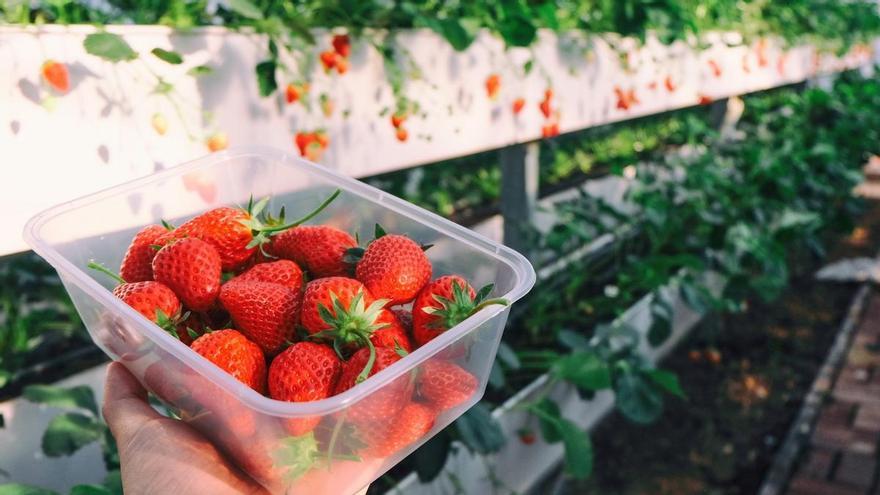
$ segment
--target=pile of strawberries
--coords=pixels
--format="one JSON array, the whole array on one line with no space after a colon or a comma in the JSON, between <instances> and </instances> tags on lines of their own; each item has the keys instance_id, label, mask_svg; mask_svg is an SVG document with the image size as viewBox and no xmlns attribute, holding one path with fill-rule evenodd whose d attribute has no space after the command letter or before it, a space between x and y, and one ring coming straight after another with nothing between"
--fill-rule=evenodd
<instances>
[{"instance_id":1,"label":"pile of strawberries","mask_svg":"<svg viewBox=\"0 0 880 495\"><path fill-rule=\"evenodd\" d=\"M349 233L329 225L303 225L340 195L338 190L314 210L295 222L285 222L283 207L278 218L263 213L267 199L243 208L221 207L203 213L175 228L164 222L141 229L126 250L114 294L196 352L259 393L280 401L299 402L320 400L344 392L391 365L489 304L508 304L502 299L488 299L492 285L476 292L464 278L453 274L432 279L432 265L423 247L405 235L387 234L377 225L375 239L362 247ZM463 350L452 347L431 358L410 375L396 379L346 410L346 420L358 427L363 445L361 456L386 457L421 438L431 429L437 414L466 402L477 390L478 379L453 361L465 355ZM309 434L323 418L289 418L284 425L291 435ZM111 274L109 270L92 262L90 266Z\"/></svg>"}]
</instances>

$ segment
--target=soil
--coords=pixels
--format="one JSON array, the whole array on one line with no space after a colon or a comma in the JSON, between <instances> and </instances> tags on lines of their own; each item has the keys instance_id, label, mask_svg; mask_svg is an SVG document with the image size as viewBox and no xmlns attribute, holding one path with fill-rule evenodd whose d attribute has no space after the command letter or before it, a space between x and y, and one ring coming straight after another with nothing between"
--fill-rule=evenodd
<instances>
[{"instance_id":1,"label":"soil","mask_svg":"<svg viewBox=\"0 0 880 495\"><path fill-rule=\"evenodd\" d=\"M817 282L811 275L822 264L831 260L857 256L874 256L880 243L880 205L872 204L851 235L837 244L825 261L797 260L801 270L793 276L789 289L775 302L752 301L744 313L720 316L706 319L662 366L678 374L687 396L686 400L667 400L665 415L654 425L639 426L614 413L593 434L596 463L593 477L585 482L569 481L561 492L575 494L670 495L707 494L727 495L756 493L810 386L829 349L857 286Z\"/></svg>"}]
</instances>

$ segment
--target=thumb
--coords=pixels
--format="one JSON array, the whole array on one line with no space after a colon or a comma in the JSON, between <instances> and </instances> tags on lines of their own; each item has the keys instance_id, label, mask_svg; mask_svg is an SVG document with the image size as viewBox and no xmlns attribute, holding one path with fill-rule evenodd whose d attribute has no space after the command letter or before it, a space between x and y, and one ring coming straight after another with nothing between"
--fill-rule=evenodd
<instances>
[{"instance_id":1,"label":"thumb","mask_svg":"<svg viewBox=\"0 0 880 495\"><path fill-rule=\"evenodd\" d=\"M108 367L104 393L103 416L119 445L125 445L144 423L162 416L148 404L146 399L147 395L146 391L132 374L120 362L112 362Z\"/></svg>"}]
</instances>

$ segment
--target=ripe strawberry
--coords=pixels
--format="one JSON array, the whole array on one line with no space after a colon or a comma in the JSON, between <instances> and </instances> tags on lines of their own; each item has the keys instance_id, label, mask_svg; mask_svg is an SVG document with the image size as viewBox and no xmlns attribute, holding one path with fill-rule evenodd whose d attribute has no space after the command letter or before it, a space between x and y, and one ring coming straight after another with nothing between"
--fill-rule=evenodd
<instances>
[{"instance_id":1,"label":"ripe strawberry","mask_svg":"<svg viewBox=\"0 0 880 495\"><path fill-rule=\"evenodd\" d=\"M423 249L411 239L402 235L382 235L368 245L356 267L356 276L376 298L389 299L389 305L403 304L413 299L421 289L431 278L432 266Z\"/></svg>"},{"instance_id":2,"label":"ripe strawberry","mask_svg":"<svg viewBox=\"0 0 880 495\"><path fill-rule=\"evenodd\" d=\"M552 113L552 109L551 106L550 101L545 99L546 100L541 101L539 105L539 108L541 112L544 116L546 118L550 118Z\"/></svg>"},{"instance_id":3,"label":"ripe strawberry","mask_svg":"<svg viewBox=\"0 0 880 495\"><path fill-rule=\"evenodd\" d=\"M525 99L520 97L515 99L512 105L512 110L514 114L514 115L518 115L522 110L524 107L525 103Z\"/></svg>"},{"instance_id":4,"label":"ripe strawberry","mask_svg":"<svg viewBox=\"0 0 880 495\"><path fill-rule=\"evenodd\" d=\"M768 64L768 58L766 54L767 42L764 38L758 40L755 47L756 53L758 60L758 65L761 67L766 67Z\"/></svg>"},{"instance_id":5,"label":"ripe strawberry","mask_svg":"<svg viewBox=\"0 0 880 495\"><path fill-rule=\"evenodd\" d=\"M698 97L698 104L701 105L709 105L713 102L713 98L707 95L703 94L699 94Z\"/></svg>"},{"instance_id":6,"label":"ripe strawberry","mask_svg":"<svg viewBox=\"0 0 880 495\"><path fill-rule=\"evenodd\" d=\"M396 112L390 116L392 126L396 129L401 127L405 121L407 117L405 113L400 112Z\"/></svg>"},{"instance_id":7,"label":"ripe strawberry","mask_svg":"<svg viewBox=\"0 0 880 495\"><path fill-rule=\"evenodd\" d=\"M459 406L464 403L473 396L479 384L475 376L452 362L434 359L424 363L420 370L418 387L420 395L440 412Z\"/></svg>"},{"instance_id":8,"label":"ripe strawberry","mask_svg":"<svg viewBox=\"0 0 880 495\"><path fill-rule=\"evenodd\" d=\"M196 311L204 311L212 306L220 289L221 261L216 249L211 244L196 238L190 237L171 242L158 251L152 262L152 267L155 280L164 284L174 291L187 308Z\"/></svg>"},{"instance_id":9,"label":"ripe strawberry","mask_svg":"<svg viewBox=\"0 0 880 495\"><path fill-rule=\"evenodd\" d=\"M160 113L155 113L151 118L151 125L157 134L161 136L165 135L167 131L168 127L168 123L165 117Z\"/></svg>"},{"instance_id":10,"label":"ripe strawberry","mask_svg":"<svg viewBox=\"0 0 880 495\"><path fill-rule=\"evenodd\" d=\"M272 249L273 253L279 257L292 260L305 269L315 278L345 275L348 271L348 266L344 261L346 250L356 247L356 241L351 235L335 227L327 225L299 226L283 232L273 238Z\"/></svg>"},{"instance_id":11,"label":"ripe strawberry","mask_svg":"<svg viewBox=\"0 0 880 495\"><path fill-rule=\"evenodd\" d=\"M275 283L248 280L224 284L220 292L219 299L223 307L228 311L235 326L246 336L258 345L268 355L275 355L287 341L293 340L300 303L300 291Z\"/></svg>"},{"instance_id":12,"label":"ripe strawberry","mask_svg":"<svg viewBox=\"0 0 880 495\"><path fill-rule=\"evenodd\" d=\"M384 386L353 405L345 413L347 419L358 425L373 425L387 422L392 418L409 402L413 387L411 379L407 374L388 383ZM338 381L334 391L334 396L343 393L362 381L384 369L401 359L397 352L388 348L375 348L375 361L366 374L371 353L370 348L361 348L344 364Z\"/></svg>"},{"instance_id":13,"label":"ripe strawberry","mask_svg":"<svg viewBox=\"0 0 880 495\"><path fill-rule=\"evenodd\" d=\"M224 329L215 331L202 335L192 343L192 349L231 375L238 380L261 394L265 393L267 372L265 358L260 348L248 339L238 331L233 329Z\"/></svg>"},{"instance_id":14,"label":"ripe strawberry","mask_svg":"<svg viewBox=\"0 0 880 495\"><path fill-rule=\"evenodd\" d=\"M292 402L303 402L320 400L329 397L335 386L342 369L342 363L333 350L327 346L311 342L299 342L286 349L273 359L269 369L268 388L270 397L277 400ZM293 418L284 421L288 431L295 437L312 431L322 419L319 415L315 417Z\"/></svg>"},{"instance_id":15,"label":"ripe strawberry","mask_svg":"<svg viewBox=\"0 0 880 495\"><path fill-rule=\"evenodd\" d=\"M449 275L440 277L425 286L419 294L413 305L413 336L417 346L422 346L445 331L453 327L487 306L495 304L507 305L508 303L504 298L486 299L494 286L490 284L484 287L477 294L464 278L457 275Z\"/></svg>"},{"instance_id":16,"label":"ripe strawberry","mask_svg":"<svg viewBox=\"0 0 880 495\"><path fill-rule=\"evenodd\" d=\"M344 34L342 35L335 35L332 40L332 45L337 54L344 58L349 58L351 48L350 43L350 39L348 35Z\"/></svg>"},{"instance_id":17,"label":"ripe strawberry","mask_svg":"<svg viewBox=\"0 0 880 495\"><path fill-rule=\"evenodd\" d=\"M52 60L48 60L41 66L41 74L45 81L56 91L62 93L66 93L70 89L68 69L65 64Z\"/></svg>"},{"instance_id":18,"label":"ripe strawberry","mask_svg":"<svg viewBox=\"0 0 880 495\"><path fill-rule=\"evenodd\" d=\"M316 142L316 136L312 133L298 132L295 136L294 141L299 151L301 156L306 156L308 148L314 143Z\"/></svg>"},{"instance_id":19,"label":"ripe strawberry","mask_svg":"<svg viewBox=\"0 0 880 495\"><path fill-rule=\"evenodd\" d=\"M113 294L127 304L150 320L162 326L180 313L181 307L179 299L171 289L162 283L150 281L140 281L142 282L123 283L114 288Z\"/></svg>"},{"instance_id":20,"label":"ripe strawberry","mask_svg":"<svg viewBox=\"0 0 880 495\"><path fill-rule=\"evenodd\" d=\"M303 275L302 271L297 264L292 261L286 260L279 260L255 265L231 280L227 283L251 281L265 282L283 285L298 292L302 289L303 283Z\"/></svg>"},{"instance_id":21,"label":"ripe strawberry","mask_svg":"<svg viewBox=\"0 0 880 495\"><path fill-rule=\"evenodd\" d=\"M157 239L168 232L167 228L159 225L149 225L137 233L131 242L127 249L120 267L120 276L128 282L136 282L153 280L153 275L151 263L156 251L153 247L156 243Z\"/></svg>"},{"instance_id":22,"label":"ripe strawberry","mask_svg":"<svg viewBox=\"0 0 880 495\"><path fill-rule=\"evenodd\" d=\"M549 102L550 101L551 101L554 95L553 89L551 88L546 88L544 94L544 100Z\"/></svg>"},{"instance_id":23,"label":"ripe strawberry","mask_svg":"<svg viewBox=\"0 0 880 495\"><path fill-rule=\"evenodd\" d=\"M366 457L381 458L391 456L424 437L433 427L436 415L435 411L423 404L412 402L401 409L397 415L383 427L375 426L364 426L358 429L359 436L368 446L360 452Z\"/></svg>"},{"instance_id":24,"label":"ripe strawberry","mask_svg":"<svg viewBox=\"0 0 880 495\"><path fill-rule=\"evenodd\" d=\"M198 313L190 312L176 324L176 332L180 341L189 346L200 336L205 334L209 329L204 317Z\"/></svg>"},{"instance_id":25,"label":"ripe strawberry","mask_svg":"<svg viewBox=\"0 0 880 495\"><path fill-rule=\"evenodd\" d=\"M291 83L286 86L285 93L285 99L288 104L292 104L299 100L300 96L300 89L295 85Z\"/></svg>"},{"instance_id":26,"label":"ripe strawberry","mask_svg":"<svg viewBox=\"0 0 880 495\"><path fill-rule=\"evenodd\" d=\"M526 445L532 445L536 440L536 436L533 430L524 428L517 431L519 437L521 442Z\"/></svg>"},{"instance_id":27,"label":"ripe strawberry","mask_svg":"<svg viewBox=\"0 0 880 495\"><path fill-rule=\"evenodd\" d=\"M542 137L547 138L554 137L560 134L559 125L557 122L552 122L542 126Z\"/></svg>"},{"instance_id":28,"label":"ripe strawberry","mask_svg":"<svg viewBox=\"0 0 880 495\"><path fill-rule=\"evenodd\" d=\"M488 98L491 100L497 99L500 88L500 84L501 82L499 74L492 74L487 77L485 84Z\"/></svg>"},{"instance_id":29,"label":"ripe strawberry","mask_svg":"<svg viewBox=\"0 0 880 495\"><path fill-rule=\"evenodd\" d=\"M667 91L671 93L676 91L677 87L673 81L671 76L667 75L665 78L664 82L665 88L666 86Z\"/></svg>"},{"instance_id":30,"label":"ripe strawberry","mask_svg":"<svg viewBox=\"0 0 880 495\"><path fill-rule=\"evenodd\" d=\"M206 145L211 152L221 151L228 147L228 137L226 133L222 132L218 132L211 135L206 141Z\"/></svg>"},{"instance_id":31,"label":"ripe strawberry","mask_svg":"<svg viewBox=\"0 0 880 495\"><path fill-rule=\"evenodd\" d=\"M721 76L722 74L722 69L718 62L714 59L710 59L708 62L709 67L711 72L713 76L717 78Z\"/></svg>"},{"instance_id":32,"label":"ripe strawberry","mask_svg":"<svg viewBox=\"0 0 880 495\"><path fill-rule=\"evenodd\" d=\"M339 195L338 189L312 212L292 223L285 223L283 207L278 218L261 214L268 202L268 197L255 204L251 202L244 208L222 207L213 209L199 215L158 239L157 244L163 245L173 239L188 237L201 239L212 245L220 255L223 270L232 271L240 269L261 245L269 242L270 237L281 231L301 224L322 210Z\"/></svg>"},{"instance_id":33,"label":"ripe strawberry","mask_svg":"<svg viewBox=\"0 0 880 495\"><path fill-rule=\"evenodd\" d=\"M330 141L329 137L326 131L322 130L314 132L315 141L322 150L326 149L329 145Z\"/></svg>"},{"instance_id":34,"label":"ripe strawberry","mask_svg":"<svg viewBox=\"0 0 880 495\"><path fill-rule=\"evenodd\" d=\"M346 73L349 67L348 60L345 58L337 57L335 68L338 74L342 75Z\"/></svg>"},{"instance_id":35,"label":"ripe strawberry","mask_svg":"<svg viewBox=\"0 0 880 495\"><path fill-rule=\"evenodd\" d=\"M321 63L325 71L329 73L336 65L338 55L335 51L330 50L320 53L320 59Z\"/></svg>"},{"instance_id":36,"label":"ripe strawberry","mask_svg":"<svg viewBox=\"0 0 880 495\"><path fill-rule=\"evenodd\" d=\"M398 141L402 142L406 142L408 138L408 132L405 128L401 127L400 127L396 129L395 135Z\"/></svg>"},{"instance_id":37,"label":"ripe strawberry","mask_svg":"<svg viewBox=\"0 0 880 495\"><path fill-rule=\"evenodd\" d=\"M372 332L370 339L375 347L386 347L400 351L401 350L408 354L414 350L407 329L392 311L383 308L377 320L377 323L387 325Z\"/></svg>"}]
</instances>

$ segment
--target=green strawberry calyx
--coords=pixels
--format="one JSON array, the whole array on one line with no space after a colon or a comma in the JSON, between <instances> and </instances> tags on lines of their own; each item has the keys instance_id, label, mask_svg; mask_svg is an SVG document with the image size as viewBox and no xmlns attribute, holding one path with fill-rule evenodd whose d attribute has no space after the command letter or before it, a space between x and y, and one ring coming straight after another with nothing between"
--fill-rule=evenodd
<instances>
[{"instance_id":1,"label":"green strawberry calyx","mask_svg":"<svg viewBox=\"0 0 880 495\"><path fill-rule=\"evenodd\" d=\"M455 279L452 283L453 292L451 300L436 294L432 295L433 299L440 304L440 307L429 306L422 308L422 311L435 317L434 321L428 324L428 328L439 329L445 331L455 326L474 314L491 305L509 305L509 300L502 298L487 298L494 288L494 284L489 284L481 288L472 299L468 290Z\"/></svg>"},{"instance_id":2,"label":"green strawberry calyx","mask_svg":"<svg viewBox=\"0 0 880 495\"><path fill-rule=\"evenodd\" d=\"M263 255L270 256L264 250L264 245L269 242L271 237L291 228L298 226L310 220L319 214L325 209L341 194L341 190L337 189L313 210L304 216L293 222L286 223L285 216L285 207L281 208L277 217L264 212L269 200L268 196L255 203L252 196L246 207L242 208L248 215L247 219L240 220L240 223L249 228L253 237L246 247L248 249L259 247Z\"/></svg>"}]
</instances>

